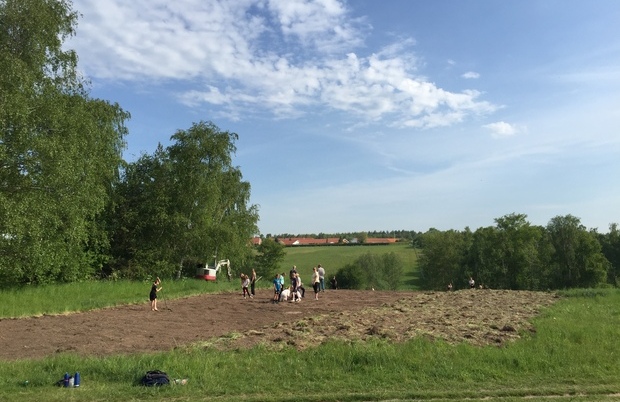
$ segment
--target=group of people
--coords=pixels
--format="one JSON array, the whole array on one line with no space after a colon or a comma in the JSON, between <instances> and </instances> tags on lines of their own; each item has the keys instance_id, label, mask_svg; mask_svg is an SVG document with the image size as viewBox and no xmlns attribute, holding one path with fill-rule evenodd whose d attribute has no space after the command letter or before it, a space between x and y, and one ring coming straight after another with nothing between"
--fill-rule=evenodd
<instances>
[{"instance_id":1,"label":"group of people","mask_svg":"<svg viewBox=\"0 0 620 402\"><path fill-rule=\"evenodd\" d=\"M298 302L305 297L305 289L302 282L301 277L297 271L296 266L293 266L289 272L289 276L290 286L285 289L284 276L284 272L280 274L276 274L272 282L274 291L272 302L277 303L281 301L290 299L291 302ZM318 300L318 296L320 292L325 290L325 269L319 264L318 266L314 267L311 279L315 300Z\"/></svg>"},{"instance_id":2,"label":"group of people","mask_svg":"<svg viewBox=\"0 0 620 402\"><path fill-rule=\"evenodd\" d=\"M273 283L274 294L272 302L276 303L284 299L286 302L289 298L291 302L298 302L305 297L305 289L302 282L301 277L297 271L296 266L293 266L289 273L290 286L285 289L284 271L282 274L276 274ZM253 299L255 295L255 287L257 280L257 275L255 269L252 269L251 277L243 273L240 274L242 293L244 299ZM313 268L312 279L312 286L316 300L318 300L318 296L320 292L325 291L325 270L320 264ZM151 290L149 296L151 311L158 311L157 304L157 293L162 290L161 279L158 277L152 284ZM337 289L336 277L334 276L331 281L332 289Z\"/></svg>"},{"instance_id":3,"label":"group of people","mask_svg":"<svg viewBox=\"0 0 620 402\"><path fill-rule=\"evenodd\" d=\"M471 278L470 276L468 283L470 289L475 289L475 281L472 276ZM452 282L450 282L447 287L448 292L449 291L453 290L453 287ZM482 288L482 285L480 285L480 288Z\"/></svg>"}]
</instances>

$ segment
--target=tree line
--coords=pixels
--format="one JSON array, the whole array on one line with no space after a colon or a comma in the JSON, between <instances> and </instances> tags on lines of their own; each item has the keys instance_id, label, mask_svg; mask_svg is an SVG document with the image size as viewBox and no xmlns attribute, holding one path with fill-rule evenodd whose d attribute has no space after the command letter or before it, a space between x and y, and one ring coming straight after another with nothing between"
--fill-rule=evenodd
<instances>
[{"instance_id":1,"label":"tree line","mask_svg":"<svg viewBox=\"0 0 620 402\"><path fill-rule=\"evenodd\" d=\"M135 162L126 162L122 157L130 114L117 104L90 97L87 81L79 74L75 51L63 49L63 42L75 33L78 15L67 0L1 0L0 5L0 180L0 286L36 284L104 277L143 278L154 275L171 276L195 272L196 264L203 264L218 258L230 258L238 267L248 263L255 257L247 241L257 232L258 208L249 204L250 184L243 179L240 169L232 164L237 134L221 130L211 122L201 121L173 134L170 147L158 146L154 154L144 154Z\"/></svg>"},{"instance_id":2,"label":"tree line","mask_svg":"<svg viewBox=\"0 0 620 402\"><path fill-rule=\"evenodd\" d=\"M522 290L540 290L584 287L617 286L620 272L620 234L617 224L611 224L609 233L603 234L585 228L577 217L570 215L553 217L546 226L531 225L527 220L527 215L514 213L495 219L496 226L479 228L474 233L468 228L462 231L451 230L443 231L431 229L414 240L423 249L419 258L420 278L423 287L427 289L444 289L451 282L455 289L467 287L467 282L470 277L474 278L477 284L488 288Z\"/></svg>"}]
</instances>

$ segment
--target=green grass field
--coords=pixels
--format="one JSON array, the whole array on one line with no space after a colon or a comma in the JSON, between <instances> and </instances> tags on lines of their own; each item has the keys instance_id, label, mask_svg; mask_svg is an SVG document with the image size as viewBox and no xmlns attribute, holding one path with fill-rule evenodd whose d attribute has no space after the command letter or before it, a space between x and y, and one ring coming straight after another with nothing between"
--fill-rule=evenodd
<instances>
[{"instance_id":1,"label":"green grass field","mask_svg":"<svg viewBox=\"0 0 620 402\"><path fill-rule=\"evenodd\" d=\"M0 400L5 401L256 401L330 401L413 400L452 401L471 400L532 401L553 400L569 401L616 400L620 390L620 353L616 344L620 334L620 293L616 290L576 291L547 310L535 320L537 332L504 347L475 347L464 344L453 346L441 342L418 339L402 344L391 344L380 341L363 344L330 343L300 352L294 350L272 351L259 348L248 351L222 351L185 347L167 353L99 358L59 355L38 361L0 362ZM189 378L189 384L155 389L140 387L136 383L145 370L151 368L160 368L176 378ZM82 375L82 388L64 389L52 385L64 372L78 369Z\"/></svg>"},{"instance_id":2,"label":"green grass field","mask_svg":"<svg viewBox=\"0 0 620 402\"><path fill-rule=\"evenodd\" d=\"M302 276L302 280L309 281L312 273L312 268L320 264L325 268L327 277L331 278L337 271L345 265L354 261L362 255L368 253L380 255L393 252L400 257L404 264L405 268L405 274L401 282L399 289L404 290L410 290L419 289L417 265L417 258L419 251L413 248L407 243L394 243L396 244L384 245L326 246L306 247L287 247L285 260L280 264L281 269L280 272L285 272L285 277L293 265L296 265L298 270Z\"/></svg>"},{"instance_id":3,"label":"green grass field","mask_svg":"<svg viewBox=\"0 0 620 402\"><path fill-rule=\"evenodd\" d=\"M617 400L620 393L620 348L616 345L620 335L620 291L615 289L599 290L575 290L563 293L564 297L534 320L536 333L523 334L523 339L500 348L495 346L478 347L465 344L453 346L440 341L416 339L403 344L392 344L382 341L352 344L333 342L302 351L291 349L275 351L258 348L247 351L219 351L189 346L177 348L172 352L98 358L61 354L43 359L0 363L0 401L289 401L402 401L406 400L451 401L596 401ZM14 290L0 292L0 305L3 317L37 314L44 310L72 311L122 303L144 303L151 284L122 282L86 283ZM296 249L289 253L282 267L294 264L305 269L321 262L330 271L366 252L365 248L317 248ZM194 280L163 283L169 298L204 292L229 290L237 286L223 281L217 284ZM140 387L137 382L147 369L162 369L175 378L188 378L188 384L157 388ZM53 385L65 371L82 373L82 386L78 389L63 389ZM415 251L401 245L385 246L384 251L400 250L415 267ZM415 272L409 272L402 286L414 288ZM125 301L117 300L124 294Z\"/></svg>"}]
</instances>

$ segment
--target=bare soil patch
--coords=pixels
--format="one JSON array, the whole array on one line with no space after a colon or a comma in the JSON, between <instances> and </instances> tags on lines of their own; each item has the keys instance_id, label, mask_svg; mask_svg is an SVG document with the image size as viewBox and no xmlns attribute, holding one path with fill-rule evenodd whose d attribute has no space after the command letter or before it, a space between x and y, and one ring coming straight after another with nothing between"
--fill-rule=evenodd
<instances>
[{"instance_id":1,"label":"bare soil patch","mask_svg":"<svg viewBox=\"0 0 620 402\"><path fill-rule=\"evenodd\" d=\"M301 302L271 304L271 290L258 290L255 299L243 299L239 293L212 294L173 300L159 300L159 312L151 312L148 304L123 306L82 313L0 320L0 339L5 347L0 348L0 360L36 359L64 352L98 356L164 351L189 345L222 349L248 348L260 344L272 347L292 346L300 349L332 339L341 339L351 341L379 338L399 342L421 336L445 340L451 343L467 342L476 345L500 345L519 338L523 332L536 331L529 320L558 299L554 293L519 291L487 290L465 290L453 292L402 292L331 290L321 293L318 300L309 292Z\"/></svg>"}]
</instances>

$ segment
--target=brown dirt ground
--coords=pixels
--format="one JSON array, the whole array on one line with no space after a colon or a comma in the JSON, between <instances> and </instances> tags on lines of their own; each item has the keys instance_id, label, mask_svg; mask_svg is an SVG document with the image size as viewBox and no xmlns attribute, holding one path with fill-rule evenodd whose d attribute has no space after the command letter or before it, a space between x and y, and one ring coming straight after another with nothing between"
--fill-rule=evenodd
<instances>
[{"instance_id":1,"label":"brown dirt ground","mask_svg":"<svg viewBox=\"0 0 620 402\"><path fill-rule=\"evenodd\" d=\"M465 342L476 345L500 345L519 338L523 332L535 331L529 319L559 299L554 293L476 289L451 292L401 292L330 290L320 294L318 302L309 291L301 302L271 304L271 290L258 290L255 299L244 300L238 293L212 294L173 300L159 299L159 312L151 312L148 304L116 307L81 313L0 320L0 339L4 347L0 349L0 360L36 359L64 352L95 356L165 351L180 347L208 347L220 349L234 349L250 347L259 344L276 348L291 346L300 349L332 339L352 341L379 338L397 342L420 336L456 343Z\"/></svg>"}]
</instances>

